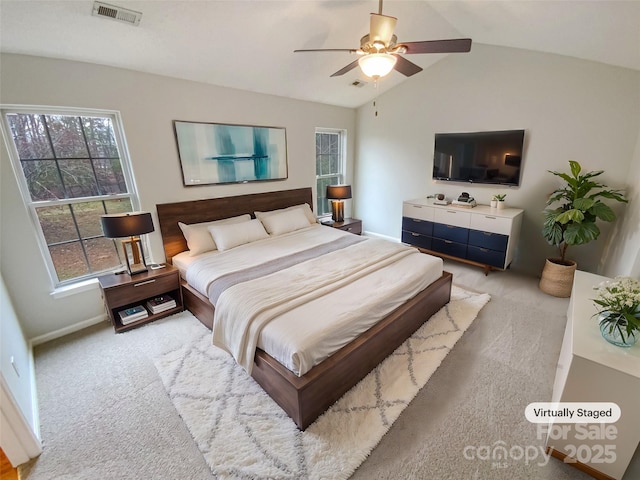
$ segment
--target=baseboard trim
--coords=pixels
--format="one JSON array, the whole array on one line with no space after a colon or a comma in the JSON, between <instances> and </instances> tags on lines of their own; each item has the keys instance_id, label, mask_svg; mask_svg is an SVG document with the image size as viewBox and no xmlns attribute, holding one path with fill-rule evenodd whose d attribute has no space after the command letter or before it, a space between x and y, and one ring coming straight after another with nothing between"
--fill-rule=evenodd
<instances>
[{"instance_id":1,"label":"baseboard trim","mask_svg":"<svg viewBox=\"0 0 640 480\"><path fill-rule=\"evenodd\" d=\"M603 473L587 464L582 463L575 459L562 452L551 447L547 447L546 452L557 459L562 461L583 472L593 477L598 480L616 480L615 478Z\"/></svg>"},{"instance_id":2,"label":"baseboard trim","mask_svg":"<svg viewBox=\"0 0 640 480\"><path fill-rule=\"evenodd\" d=\"M33 347L47 342L70 334L99 323L108 320L106 313L92 318L46 334L35 337L29 340L30 346Z\"/></svg>"},{"instance_id":3,"label":"baseboard trim","mask_svg":"<svg viewBox=\"0 0 640 480\"><path fill-rule=\"evenodd\" d=\"M392 242L399 243L400 243L400 239L396 237L393 237L373 232L368 231L364 231L363 234L365 236L375 237L387 240Z\"/></svg>"}]
</instances>

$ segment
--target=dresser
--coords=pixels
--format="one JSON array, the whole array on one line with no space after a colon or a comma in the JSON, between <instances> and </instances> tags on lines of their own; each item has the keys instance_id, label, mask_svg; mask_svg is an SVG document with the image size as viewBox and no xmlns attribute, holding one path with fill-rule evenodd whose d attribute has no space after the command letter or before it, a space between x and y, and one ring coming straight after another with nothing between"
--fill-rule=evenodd
<instances>
[{"instance_id":1,"label":"dresser","mask_svg":"<svg viewBox=\"0 0 640 480\"><path fill-rule=\"evenodd\" d=\"M491 269L505 269L511 264L518 244L524 210L515 208L494 209L484 205L479 205L473 208L465 208L448 205L436 205L431 199L422 198L403 202L402 242L416 246L427 253L483 267L486 275Z\"/></svg>"},{"instance_id":2,"label":"dresser","mask_svg":"<svg viewBox=\"0 0 640 480\"><path fill-rule=\"evenodd\" d=\"M593 288L609 278L576 270L567 316L567 321L553 388L552 402L614 402L620 407L621 419L612 424L606 424L606 428L599 424L590 424L590 431L573 424L561 424L549 431L546 442L550 454L599 479L640 479L640 450L634 455L640 444L640 416L637 411L640 397L640 343L626 349L612 345L602 338L595 314L597 310L592 300L594 296ZM571 461L566 457L577 457Z\"/></svg>"}]
</instances>

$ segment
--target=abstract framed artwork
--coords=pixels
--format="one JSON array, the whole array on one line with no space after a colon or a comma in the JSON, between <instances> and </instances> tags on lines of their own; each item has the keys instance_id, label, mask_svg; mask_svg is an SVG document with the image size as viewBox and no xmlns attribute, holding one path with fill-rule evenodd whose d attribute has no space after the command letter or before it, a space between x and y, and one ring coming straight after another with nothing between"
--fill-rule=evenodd
<instances>
[{"instance_id":1,"label":"abstract framed artwork","mask_svg":"<svg viewBox=\"0 0 640 480\"><path fill-rule=\"evenodd\" d=\"M286 134L285 128L211 123L203 123L174 120L174 128L184 185L188 186L282 180L288 177Z\"/></svg>"}]
</instances>

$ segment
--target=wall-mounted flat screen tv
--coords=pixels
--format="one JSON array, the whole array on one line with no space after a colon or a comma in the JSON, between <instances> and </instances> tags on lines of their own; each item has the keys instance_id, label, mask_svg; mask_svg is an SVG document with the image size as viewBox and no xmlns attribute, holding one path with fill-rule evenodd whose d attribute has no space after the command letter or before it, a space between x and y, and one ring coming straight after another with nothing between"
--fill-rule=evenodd
<instances>
[{"instance_id":1,"label":"wall-mounted flat screen tv","mask_svg":"<svg viewBox=\"0 0 640 480\"><path fill-rule=\"evenodd\" d=\"M507 131L496 131L461 133L435 133L435 139L433 169L433 179L460 182L466 182L482 184L497 184L513 186L520 186L523 156L524 130L509 130Z\"/></svg>"}]
</instances>

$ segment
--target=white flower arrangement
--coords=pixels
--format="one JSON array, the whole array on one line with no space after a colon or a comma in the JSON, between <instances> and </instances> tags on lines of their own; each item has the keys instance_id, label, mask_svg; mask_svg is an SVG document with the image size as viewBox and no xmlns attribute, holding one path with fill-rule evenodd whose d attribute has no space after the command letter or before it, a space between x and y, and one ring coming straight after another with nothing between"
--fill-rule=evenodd
<instances>
[{"instance_id":1,"label":"white flower arrangement","mask_svg":"<svg viewBox=\"0 0 640 480\"><path fill-rule=\"evenodd\" d=\"M624 342L626 336L631 336L640 331L640 281L634 279L629 277L616 277L615 279L604 282L594 288L597 295L593 300L595 304L602 308L596 313L599 317L601 330L606 327L611 334L616 328Z\"/></svg>"}]
</instances>

